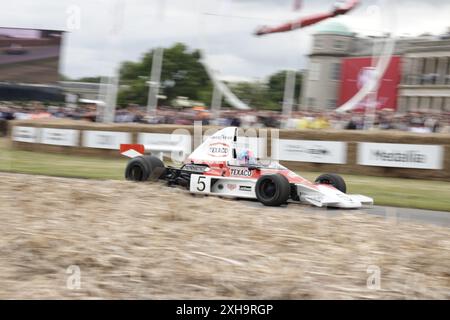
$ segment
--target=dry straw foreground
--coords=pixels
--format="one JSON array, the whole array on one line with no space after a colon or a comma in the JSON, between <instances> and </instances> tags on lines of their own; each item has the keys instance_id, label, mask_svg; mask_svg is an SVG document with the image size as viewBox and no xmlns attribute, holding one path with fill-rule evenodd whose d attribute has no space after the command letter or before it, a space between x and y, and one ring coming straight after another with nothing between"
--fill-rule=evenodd
<instances>
[{"instance_id":1,"label":"dry straw foreground","mask_svg":"<svg viewBox=\"0 0 450 320\"><path fill-rule=\"evenodd\" d=\"M142 298L157 299L168 298L203 299L222 298L283 299L337 298L341 299L364 298L450 298L450 229L409 223L398 224L357 211L343 212L312 211L306 207L291 204L286 208L264 208L255 203L207 197L195 197L182 190L169 188L159 184L140 184L116 181L91 181L0 173L0 284L0 298L64 298ZM67 268L72 265L80 266L81 273L81 289L70 290L67 286ZM367 289L368 266L378 266L381 271L381 290Z\"/></svg>"}]
</instances>

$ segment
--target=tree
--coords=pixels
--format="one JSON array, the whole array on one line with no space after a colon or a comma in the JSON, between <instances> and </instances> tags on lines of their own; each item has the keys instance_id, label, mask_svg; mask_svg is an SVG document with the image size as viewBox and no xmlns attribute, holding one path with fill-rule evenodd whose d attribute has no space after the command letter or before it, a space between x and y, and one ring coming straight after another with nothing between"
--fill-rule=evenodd
<instances>
[{"instance_id":1,"label":"tree","mask_svg":"<svg viewBox=\"0 0 450 320\"><path fill-rule=\"evenodd\" d=\"M237 82L239 83L229 84L229 86L235 95L241 100L251 107L257 109L275 109L278 107L268 99L268 88L266 83L262 82Z\"/></svg>"},{"instance_id":2,"label":"tree","mask_svg":"<svg viewBox=\"0 0 450 320\"><path fill-rule=\"evenodd\" d=\"M84 77L76 79L60 74L60 79L61 81L80 82L96 83L100 83L101 81L101 76L96 76Z\"/></svg>"},{"instance_id":3,"label":"tree","mask_svg":"<svg viewBox=\"0 0 450 320\"><path fill-rule=\"evenodd\" d=\"M212 97L213 86L204 67L200 62L201 55L199 50L190 50L185 44L178 43L164 50L160 94L165 95L169 103L178 96L187 97L191 100L196 100L209 105ZM258 109L281 110L284 94L286 71L280 71L270 76L266 82L246 82L234 83L229 85L236 96L252 107ZM122 64L120 70L120 89L117 103L122 106L132 103L147 105L149 87L148 83L151 70L154 50L151 50L143 55L139 62L127 61ZM299 71L296 76L295 101L299 100L301 88L302 75ZM95 81L96 77L85 79Z\"/></svg>"},{"instance_id":4,"label":"tree","mask_svg":"<svg viewBox=\"0 0 450 320\"><path fill-rule=\"evenodd\" d=\"M262 82L241 82L230 85L233 92L243 101L252 107L257 109L272 110L281 110L284 98L286 71L280 71L268 77L268 81ZM301 73L297 71L294 98L297 102L301 93L302 77Z\"/></svg>"},{"instance_id":5,"label":"tree","mask_svg":"<svg viewBox=\"0 0 450 320\"><path fill-rule=\"evenodd\" d=\"M212 92L212 85L207 73L200 61L201 57L199 50L189 50L187 46L181 43L177 43L171 47L164 50L163 62L161 78L161 89L160 94L166 95L169 102L179 96L185 96L192 100L197 100L209 104L211 100ZM153 55L153 50L143 55L141 61L133 62L128 61L123 63L120 69L120 74L121 84L124 88L120 90L119 94L118 103L122 105L130 103L137 103L143 105L147 104L149 75L151 70Z\"/></svg>"},{"instance_id":6,"label":"tree","mask_svg":"<svg viewBox=\"0 0 450 320\"><path fill-rule=\"evenodd\" d=\"M84 77L77 80L75 81L80 82L97 83L101 83L101 76L98 76L94 77Z\"/></svg>"},{"instance_id":7,"label":"tree","mask_svg":"<svg viewBox=\"0 0 450 320\"><path fill-rule=\"evenodd\" d=\"M280 109L281 109L284 98L285 85L286 77L286 71L279 71L269 77L268 84L268 99L274 104L278 105ZM296 76L295 90L294 97L294 101L299 101L301 93L302 79L302 73L297 71Z\"/></svg>"}]
</instances>

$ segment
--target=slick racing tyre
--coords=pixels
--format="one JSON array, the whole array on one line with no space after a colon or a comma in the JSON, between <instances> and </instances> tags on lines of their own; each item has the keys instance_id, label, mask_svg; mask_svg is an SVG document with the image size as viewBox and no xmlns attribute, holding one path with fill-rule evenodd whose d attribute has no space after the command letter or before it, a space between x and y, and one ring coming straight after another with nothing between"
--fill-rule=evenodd
<instances>
[{"instance_id":1,"label":"slick racing tyre","mask_svg":"<svg viewBox=\"0 0 450 320\"><path fill-rule=\"evenodd\" d=\"M289 199L291 190L289 181L283 175L277 174L271 175L264 175L259 178L256 184L255 190L257 199L265 206L279 206L285 204Z\"/></svg>"},{"instance_id":2,"label":"slick racing tyre","mask_svg":"<svg viewBox=\"0 0 450 320\"><path fill-rule=\"evenodd\" d=\"M340 176L336 174L332 174L328 173L330 174L324 174L318 177L315 181L315 183L320 184L327 184L331 185L335 188L343 193L346 193L347 189L346 184L343 178Z\"/></svg>"},{"instance_id":3,"label":"slick racing tyre","mask_svg":"<svg viewBox=\"0 0 450 320\"><path fill-rule=\"evenodd\" d=\"M151 169L151 171L149 177L150 180L156 180L165 178L166 170L164 163L158 158L154 156L148 155L144 156L144 158L149 164Z\"/></svg>"},{"instance_id":4,"label":"slick racing tyre","mask_svg":"<svg viewBox=\"0 0 450 320\"><path fill-rule=\"evenodd\" d=\"M163 177L165 173L165 167L162 161L156 157L152 156L140 156L130 160L126 168L125 173L125 178L130 181L135 181L140 182L150 180L155 180L159 179Z\"/></svg>"}]
</instances>

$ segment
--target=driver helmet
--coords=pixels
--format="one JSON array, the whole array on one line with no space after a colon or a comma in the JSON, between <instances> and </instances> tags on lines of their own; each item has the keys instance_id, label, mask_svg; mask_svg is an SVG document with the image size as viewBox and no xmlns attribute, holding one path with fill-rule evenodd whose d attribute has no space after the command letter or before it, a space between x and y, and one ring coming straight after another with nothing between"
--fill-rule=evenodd
<instances>
[{"instance_id":1,"label":"driver helmet","mask_svg":"<svg viewBox=\"0 0 450 320\"><path fill-rule=\"evenodd\" d=\"M245 150L240 151L238 155L238 160L240 164L247 165L251 165L256 164L256 159L254 156L253 152L247 149L243 149Z\"/></svg>"}]
</instances>

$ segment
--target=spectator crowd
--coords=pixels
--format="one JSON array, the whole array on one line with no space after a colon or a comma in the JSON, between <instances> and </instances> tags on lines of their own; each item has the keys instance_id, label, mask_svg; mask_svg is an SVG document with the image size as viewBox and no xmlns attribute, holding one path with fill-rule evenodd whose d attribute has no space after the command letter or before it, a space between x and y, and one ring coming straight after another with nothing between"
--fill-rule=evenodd
<instances>
[{"instance_id":1,"label":"spectator crowd","mask_svg":"<svg viewBox=\"0 0 450 320\"><path fill-rule=\"evenodd\" d=\"M347 130L367 130L369 122L371 128L382 130L395 130L425 133L436 133L441 132L450 133L450 113L435 114L427 112L398 113L393 110L385 110L377 111L372 117L368 117L363 111L347 113L325 112L294 112L288 119L279 112L258 110L243 111L224 109L214 116L208 109L201 107L178 109L167 107L160 107L154 114L148 114L145 108L135 105L131 105L126 108L117 110L115 114L115 122L123 123L167 124L190 125L199 120L205 125L233 126L244 127L262 127L296 129L308 129L319 130L324 129ZM66 119L90 121L94 122L98 120L98 114L96 105L84 105L73 108L58 106L45 106L37 101L26 105L15 105L11 103L0 103L0 127L5 126L5 122L11 120L56 119Z\"/></svg>"}]
</instances>

